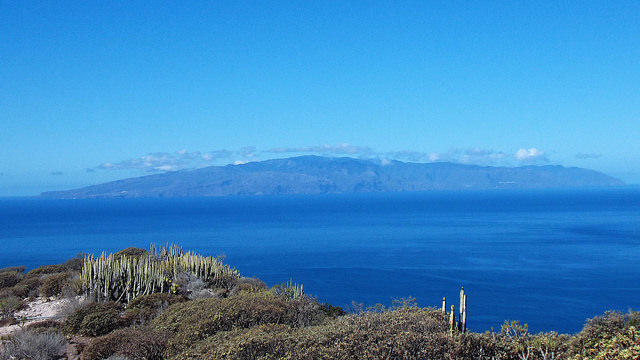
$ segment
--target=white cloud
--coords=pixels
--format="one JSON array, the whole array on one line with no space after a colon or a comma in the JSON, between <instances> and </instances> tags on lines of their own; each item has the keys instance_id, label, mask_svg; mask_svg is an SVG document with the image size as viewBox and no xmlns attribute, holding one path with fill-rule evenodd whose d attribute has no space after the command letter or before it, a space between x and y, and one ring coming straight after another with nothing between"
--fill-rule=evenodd
<instances>
[{"instance_id":1,"label":"white cloud","mask_svg":"<svg viewBox=\"0 0 640 360\"><path fill-rule=\"evenodd\" d=\"M255 160L259 157L259 153L255 147L245 147L237 150L228 150L224 149L205 152L196 151L190 152L185 149L178 150L173 153L165 152L160 152L148 154L137 158L124 160L117 162L106 162L96 167L97 169L110 170L137 170L147 172L156 172L175 171L185 169L196 168L215 165L217 161L228 163L232 158L241 158L241 161Z\"/></svg>"},{"instance_id":2,"label":"white cloud","mask_svg":"<svg viewBox=\"0 0 640 360\"><path fill-rule=\"evenodd\" d=\"M450 162L467 164L486 165L505 163L509 156L507 153L478 148L473 148L462 151L458 149L451 149L447 152L433 152L427 153L408 150L384 154L386 156L395 159L412 162Z\"/></svg>"},{"instance_id":3,"label":"white cloud","mask_svg":"<svg viewBox=\"0 0 640 360\"><path fill-rule=\"evenodd\" d=\"M536 148L532 148L526 149L522 148L517 151L515 155L516 160L517 160L521 163L526 164L530 164L538 162L548 162L549 160L546 155L545 152Z\"/></svg>"},{"instance_id":4,"label":"white cloud","mask_svg":"<svg viewBox=\"0 0 640 360\"><path fill-rule=\"evenodd\" d=\"M392 160L411 162L449 162L480 165L511 166L515 164L532 164L549 161L545 152L536 148L520 149L514 154L480 148L470 148L466 150L452 149L446 152L425 152L410 150L391 152L378 152L369 147L353 145L348 143L339 143L332 145L324 145L293 147L272 148L268 150L260 150L253 146L243 147L236 150L221 149L203 152L181 149L172 153L166 152L151 153L137 158L124 160L117 162L106 162L94 168L106 170L137 170L145 172L160 172L199 168L207 166L233 163L237 165L259 160L270 155L289 156L307 154L316 154L326 156L347 156L368 159L375 159L386 165L391 164ZM581 154L582 158L596 157L592 154Z\"/></svg>"},{"instance_id":5,"label":"white cloud","mask_svg":"<svg viewBox=\"0 0 640 360\"><path fill-rule=\"evenodd\" d=\"M266 151L270 153L310 153L326 155L340 155L363 156L368 156L374 154L373 150L368 147L352 145L348 143L339 143L332 145L328 144L313 146L290 147L272 148Z\"/></svg>"},{"instance_id":6,"label":"white cloud","mask_svg":"<svg viewBox=\"0 0 640 360\"><path fill-rule=\"evenodd\" d=\"M169 171L179 170L189 166L189 153L183 153L178 156L174 154L162 152L148 154L138 158L124 160L116 163L106 162L98 166L99 169L118 170L141 170L146 172Z\"/></svg>"},{"instance_id":7,"label":"white cloud","mask_svg":"<svg viewBox=\"0 0 640 360\"><path fill-rule=\"evenodd\" d=\"M461 163L468 164L485 165L494 164L499 161L507 158L509 156L503 152L496 152L496 151L478 148L473 148L465 151L459 158Z\"/></svg>"},{"instance_id":8,"label":"white cloud","mask_svg":"<svg viewBox=\"0 0 640 360\"><path fill-rule=\"evenodd\" d=\"M401 150L403 151L392 152L384 154L384 156L398 160L402 161L415 162L423 162L434 161L430 159L430 154L423 152L416 151L410 150Z\"/></svg>"}]
</instances>

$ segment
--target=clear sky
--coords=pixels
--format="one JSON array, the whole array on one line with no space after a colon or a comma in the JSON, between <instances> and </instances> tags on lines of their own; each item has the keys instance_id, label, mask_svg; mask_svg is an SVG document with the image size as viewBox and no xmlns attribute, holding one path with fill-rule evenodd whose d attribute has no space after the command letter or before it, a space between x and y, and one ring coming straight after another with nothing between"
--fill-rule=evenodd
<instances>
[{"instance_id":1,"label":"clear sky","mask_svg":"<svg viewBox=\"0 0 640 360\"><path fill-rule=\"evenodd\" d=\"M65 189L158 172L306 154L333 155L411 161L449 161L485 165L558 164L596 169L634 183L640 183L640 1L248 1L175 2L163 1L0 1L0 196L31 195L47 190Z\"/></svg>"}]
</instances>

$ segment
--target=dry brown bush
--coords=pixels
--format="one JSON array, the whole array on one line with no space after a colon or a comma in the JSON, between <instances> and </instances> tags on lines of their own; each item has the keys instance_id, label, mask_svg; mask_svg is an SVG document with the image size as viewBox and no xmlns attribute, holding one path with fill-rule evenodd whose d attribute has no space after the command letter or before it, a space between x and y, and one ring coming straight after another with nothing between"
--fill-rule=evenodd
<instances>
[{"instance_id":1,"label":"dry brown bush","mask_svg":"<svg viewBox=\"0 0 640 360\"><path fill-rule=\"evenodd\" d=\"M162 333L156 332L147 328L124 328L113 332L107 335L94 339L91 344L82 353L82 358L87 360L100 359L104 359L114 355L118 356L122 356L132 360L160 360L164 359L164 354L168 336Z\"/></svg>"}]
</instances>

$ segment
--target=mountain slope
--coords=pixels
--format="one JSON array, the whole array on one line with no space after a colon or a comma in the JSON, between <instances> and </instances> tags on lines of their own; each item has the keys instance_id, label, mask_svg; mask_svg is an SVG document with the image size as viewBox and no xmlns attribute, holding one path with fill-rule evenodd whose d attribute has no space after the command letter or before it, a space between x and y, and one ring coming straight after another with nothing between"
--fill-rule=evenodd
<instances>
[{"instance_id":1,"label":"mountain slope","mask_svg":"<svg viewBox=\"0 0 640 360\"><path fill-rule=\"evenodd\" d=\"M522 188L586 187L597 186L618 186L624 184L619 180L596 171L578 168L567 168L560 166L490 167L447 163L408 163L393 161L384 165L374 161L348 158L332 158L313 156L302 156L293 158L269 160L238 165L215 166L192 170L186 170L120 180L73 190L42 193L40 197L55 198L163 197L214 196L260 194L296 194L415 191L470 189Z\"/></svg>"}]
</instances>

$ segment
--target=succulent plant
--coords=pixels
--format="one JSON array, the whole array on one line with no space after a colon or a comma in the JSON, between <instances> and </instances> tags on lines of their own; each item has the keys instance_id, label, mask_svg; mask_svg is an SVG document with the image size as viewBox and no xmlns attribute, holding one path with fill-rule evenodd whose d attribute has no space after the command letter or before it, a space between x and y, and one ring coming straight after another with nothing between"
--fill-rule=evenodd
<instances>
[{"instance_id":1,"label":"succulent plant","mask_svg":"<svg viewBox=\"0 0 640 360\"><path fill-rule=\"evenodd\" d=\"M213 257L207 257L189 252L183 253L182 248L174 245L168 245L159 249L153 243L149 252L142 256L135 257L102 253L99 257L88 255L83 259L83 265L81 275L83 290L92 298L103 301L111 300L127 303L138 296L158 293L177 292L174 282L180 272L189 272L200 278L212 287L223 287L230 281L241 277L237 271Z\"/></svg>"}]
</instances>

